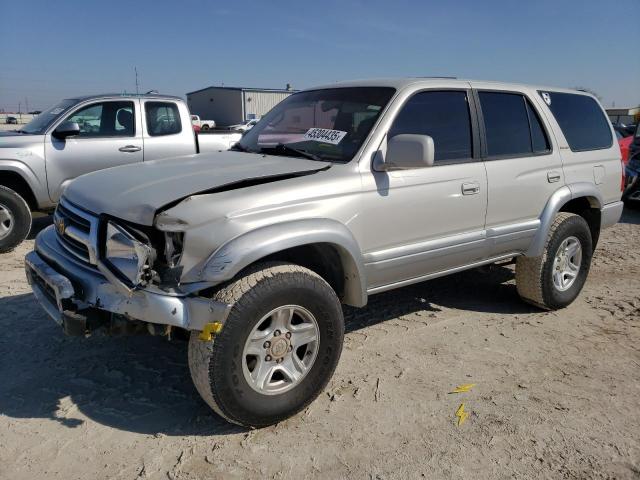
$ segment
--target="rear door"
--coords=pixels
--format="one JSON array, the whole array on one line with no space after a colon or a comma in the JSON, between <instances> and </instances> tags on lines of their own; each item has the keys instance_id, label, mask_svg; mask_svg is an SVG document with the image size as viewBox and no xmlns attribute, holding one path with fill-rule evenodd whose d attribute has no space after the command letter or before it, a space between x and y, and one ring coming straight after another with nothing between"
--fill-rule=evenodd
<instances>
[{"instance_id":1,"label":"rear door","mask_svg":"<svg viewBox=\"0 0 640 480\"><path fill-rule=\"evenodd\" d=\"M83 104L76 108L55 124L45 137L45 150L48 188L51 201L57 202L65 185L78 176L101 169L127 164L141 162L143 158L143 144L138 101L114 99L95 101ZM56 139L51 133L59 123L70 122L77 122L80 127L80 135L62 140Z\"/></svg>"},{"instance_id":2,"label":"rear door","mask_svg":"<svg viewBox=\"0 0 640 480\"><path fill-rule=\"evenodd\" d=\"M144 119L144 161L187 155L196 153L195 133L191 124L191 118L185 104L167 99L143 99ZM186 118L186 122L181 121Z\"/></svg>"},{"instance_id":3,"label":"rear door","mask_svg":"<svg viewBox=\"0 0 640 480\"><path fill-rule=\"evenodd\" d=\"M539 218L547 202L553 193L564 185L561 157L554 138L548 133L552 130L542 113L536 99L523 91L497 90L493 84L472 83L479 108L482 145L482 155L486 168L489 189L486 221L489 255L495 256L523 251L528 247L539 225Z\"/></svg>"}]
</instances>

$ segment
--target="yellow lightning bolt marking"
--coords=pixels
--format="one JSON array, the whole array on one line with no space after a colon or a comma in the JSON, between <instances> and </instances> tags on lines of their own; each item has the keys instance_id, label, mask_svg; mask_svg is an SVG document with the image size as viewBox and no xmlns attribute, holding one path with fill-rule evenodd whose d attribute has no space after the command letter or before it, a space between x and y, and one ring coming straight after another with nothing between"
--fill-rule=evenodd
<instances>
[{"instance_id":1,"label":"yellow lightning bolt marking","mask_svg":"<svg viewBox=\"0 0 640 480\"><path fill-rule=\"evenodd\" d=\"M222 328L222 324L218 322L210 323L205 324L203 329L198 338L203 341L211 341L214 335L220 332Z\"/></svg>"},{"instance_id":2,"label":"yellow lightning bolt marking","mask_svg":"<svg viewBox=\"0 0 640 480\"><path fill-rule=\"evenodd\" d=\"M467 418L469 414L468 412L465 412L464 407L464 403L462 403L458 408L455 414L456 417L458 417L458 426L461 426Z\"/></svg>"},{"instance_id":3,"label":"yellow lightning bolt marking","mask_svg":"<svg viewBox=\"0 0 640 480\"><path fill-rule=\"evenodd\" d=\"M448 393L462 393L470 391L476 384L462 384L464 385L460 385L450 392Z\"/></svg>"}]
</instances>

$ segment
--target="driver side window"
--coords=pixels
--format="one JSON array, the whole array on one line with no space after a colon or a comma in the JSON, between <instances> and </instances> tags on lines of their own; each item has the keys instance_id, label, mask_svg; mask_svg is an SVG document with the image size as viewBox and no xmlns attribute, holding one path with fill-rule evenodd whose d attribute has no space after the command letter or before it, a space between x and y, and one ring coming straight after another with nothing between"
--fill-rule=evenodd
<instances>
[{"instance_id":1,"label":"driver side window","mask_svg":"<svg viewBox=\"0 0 640 480\"><path fill-rule=\"evenodd\" d=\"M134 136L135 132L135 122L133 102L115 101L117 102L105 102L95 103L82 108L71 115L65 120L68 122L74 122L78 124L80 128L80 133L78 137L90 138L109 137L127 137Z\"/></svg>"}]
</instances>

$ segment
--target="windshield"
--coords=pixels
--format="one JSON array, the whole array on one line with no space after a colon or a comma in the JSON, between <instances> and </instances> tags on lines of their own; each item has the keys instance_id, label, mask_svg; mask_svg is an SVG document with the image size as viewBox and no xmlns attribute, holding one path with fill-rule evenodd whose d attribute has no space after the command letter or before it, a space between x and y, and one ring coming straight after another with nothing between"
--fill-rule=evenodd
<instances>
[{"instance_id":1,"label":"windshield","mask_svg":"<svg viewBox=\"0 0 640 480\"><path fill-rule=\"evenodd\" d=\"M33 120L23 127L20 131L24 133L33 134L44 134L49 126L57 120L62 115L78 102L74 99L67 99L37 115Z\"/></svg>"},{"instance_id":2,"label":"windshield","mask_svg":"<svg viewBox=\"0 0 640 480\"><path fill-rule=\"evenodd\" d=\"M306 91L293 94L277 105L254 126L241 140L238 148L246 151L257 152L266 151L289 156L298 156L293 149L303 152L303 156L314 157L322 160L346 162L350 161L359 149L382 111L395 92L394 88L378 87L352 87ZM275 148L279 145L285 145L291 148Z\"/></svg>"}]
</instances>

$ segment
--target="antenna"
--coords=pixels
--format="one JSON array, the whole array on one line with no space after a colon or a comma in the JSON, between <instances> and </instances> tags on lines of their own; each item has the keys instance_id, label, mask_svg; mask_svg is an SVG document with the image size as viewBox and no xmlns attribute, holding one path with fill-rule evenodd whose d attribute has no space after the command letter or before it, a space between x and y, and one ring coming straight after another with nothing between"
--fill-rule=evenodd
<instances>
[{"instance_id":1,"label":"antenna","mask_svg":"<svg viewBox=\"0 0 640 480\"><path fill-rule=\"evenodd\" d=\"M137 96L139 93L139 85L138 76L137 67L134 67L135 75L136 94Z\"/></svg>"}]
</instances>

